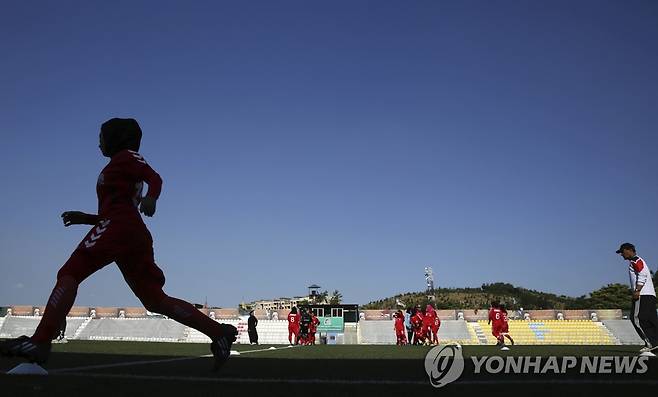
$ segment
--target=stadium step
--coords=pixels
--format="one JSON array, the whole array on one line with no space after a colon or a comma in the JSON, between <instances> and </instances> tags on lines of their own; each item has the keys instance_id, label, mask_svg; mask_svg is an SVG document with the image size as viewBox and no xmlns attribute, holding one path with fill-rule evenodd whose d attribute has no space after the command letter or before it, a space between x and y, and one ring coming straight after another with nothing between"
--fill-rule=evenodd
<instances>
[{"instance_id":1,"label":"stadium step","mask_svg":"<svg viewBox=\"0 0 658 397\"><path fill-rule=\"evenodd\" d=\"M486 336L482 328L479 323L475 322L470 322L469 325L471 326L475 333L478 340L481 345L486 345L488 344Z\"/></svg>"},{"instance_id":2,"label":"stadium step","mask_svg":"<svg viewBox=\"0 0 658 397\"><path fill-rule=\"evenodd\" d=\"M611 340L613 340L615 345L622 345L622 344L619 338L611 332L611 330L604 325L603 322L599 322L596 324L600 326L603 333L608 335Z\"/></svg>"},{"instance_id":3,"label":"stadium step","mask_svg":"<svg viewBox=\"0 0 658 397\"><path fill-rule=\"evenodd\" d=\"M68 338L69 339L77 339L82 332L86 327L92 320L93 319L92 317L88 317L75 331L72 337Z\"/></svg>"}]
</instances>

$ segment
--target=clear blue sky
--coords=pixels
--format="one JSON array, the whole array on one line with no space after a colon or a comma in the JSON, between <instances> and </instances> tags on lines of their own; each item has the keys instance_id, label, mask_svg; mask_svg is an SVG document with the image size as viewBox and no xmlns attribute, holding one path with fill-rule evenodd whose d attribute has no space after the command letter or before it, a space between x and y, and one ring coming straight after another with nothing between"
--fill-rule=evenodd
<instances>
[{"instance_id":1,"label":"clear blue sky","mask_svg":"<svg viewBox=\"0 0 658 397\"><path fill-rule=\"evenodd\" d=\"M95 211L95 179L106 162L97 149L99 125L110 117L136 117L144 130L141 153L165 180L156 216L146 221L155 238L156 259L167 275L166 292L188 300L226 306L255 299L304 294L311 283L342 291L346 301L360 303L424 287L423 266L433 265L438 286L472 286L499 281L557 293L580 295L612 282L627 282L626 264L613 252L622 241L632 241L654 270L658 264L658 189L656 184L658 147L658 3L654 1L352 1L293 1L207 2L122 1L4 2L0 16L0 180L2 184L0 244L0 304L45 304L59 269L88 228L63 228L59 214L66 210ZM138 305L113 264L80 286L78 305Z\"/></svg>"}]
</instances>

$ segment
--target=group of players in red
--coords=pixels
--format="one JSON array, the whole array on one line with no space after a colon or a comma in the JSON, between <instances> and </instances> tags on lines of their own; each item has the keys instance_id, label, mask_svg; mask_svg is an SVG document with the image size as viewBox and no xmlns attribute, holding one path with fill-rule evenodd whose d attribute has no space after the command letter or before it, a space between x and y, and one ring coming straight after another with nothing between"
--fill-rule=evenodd
<instances>
[{"instance_id":1,"label":"group of players in red","mask_svg":"<svg viewBox=\"0 0 658 397\"><path fill-rule=\"evenodd\" d=\"M298 314L297 307L293 307L288 316L288 330L289 334L288 338L291 345L315 345L315 335L320 322L315 313L306 308L301 307Z\"/></svg>"},{"instance_id":2,"label":"group of players in red","mask_svg":"<svg viewBox=\"0 0 658 397\"><path fill-rule=\"evenodd\" d=\"M415 344L414 345L422 344L431 345L429 344L439 345L438 333L441 323L440 319L436 311L432 305L429 303L423 311L420 306L407 310L405 314L399 309L394 315L394 329L396 333L397 345Z\"/></svg>"},{"instance_id":3,"label":"group of players in red","mask_svg":"<svg viewBox=\"0 0 658 397\"><path fill-rule=\"evenodd\" d=\"M492 334L497 340L497 346L505 347L505 338L509 339L512 345L514 345L514 341L509 334L508 315L505 306L497 301L493 301L489 310L488 324L491 324L492 328Z\"/></svg>"},{"instance_id":4,"label":"group of players in red","mask_svg":"<svg viewBox=\"0 0 658 397\"><path fill-rule=\"evenodd\" d=\"M432 305L428 304L424 310L421 310L420 306L407 310L405 315L400 309L394 315L394 328L397 340L397 345L415 344L438 345L439 343L438 333L441 323L440 319L436 311ZM504 347L506 337L513 346L515 342L509 334L508 315L505 306L497 301L493 301L489 310L488 322L492 327L492 333L497 341L497 346Z\"/></svg>"}]
</instances>

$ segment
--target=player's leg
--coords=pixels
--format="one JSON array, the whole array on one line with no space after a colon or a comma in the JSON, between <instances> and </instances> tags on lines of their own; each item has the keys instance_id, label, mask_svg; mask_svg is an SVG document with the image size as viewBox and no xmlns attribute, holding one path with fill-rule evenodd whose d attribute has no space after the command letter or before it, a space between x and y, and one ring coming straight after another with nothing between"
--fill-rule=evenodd
<instances>
[{"instance_id":1,"label":"player's leg","mask_svg":"<svg viewBox=\"0 0 658 397\"><path fill-rule=\"evenodd\" d=\"M514 346L514 341L512 337L508 334L510 333L505 333L504 336L505 338L509 339L509 340L512 346L513 344Z\"/></svg>"},{"instance_id":2,"label":"player's leg","mask_svg":"<svg viewBox=\"0 0 658 397\"><path fill-rule=\"evenodd\" d=\"M147 310L165 315L180 323L203 333L212 340L210 348L215 358L215 370L219 369L229 357L231 344L236 340L238 331L234 326L227 324L220 324L199 311L193 305L186 301L165 294L162 288L165 282L165 278L163 273L153 260L153 253L151 249L146 249L139 254L133 252L130 256L117 260L117 264L130 288L140 300Z\"/></svg>"},{"instance_id":3,"label":"player's leg","mask_svg":"<svg viewBox=\"0 0 658 397\"><path fill-rule=\"evenodd\" d=\"M89 250L77 249L58 272L55 286L49 297L45 310L33 336L29 338L25 336L3 342L0 346L0 354L8 356L17 356L41 364L47 361L50 351L52 338L55 338L74 302L77 294L78 285L90 275L107 264L107 260L99 259L99 256Z\"/></svg>"},{"instance_id":4,"label":"player's leg","mask_svg":"<svg viewBox=\"0 0 658 397\"><path fill-rule=\"evenodd\" d=\"M293 329L289 327L288 329L289 333L288 338L290 346L291 345L293 345Z\"/></svg>"},{"instance_id":5,"label":"player's leg","mask_svg":"<svg viewBox=\"0 0 658 397\"><path fill-rule=\"evenodd\" d=\"M182 324L200 331L213 340L219 337L228 335L235 327L228 325L218 323L198 310L190 303L181 299L167 295L162 289L162 285L158 279L130 279L128 284L147 310L164 315Z\"/></svg>"},{"instance_id":6,"label":"player's leg","mask_svg":"<svg viewBox=\"0 0 658 397\"><path fill-rule=\"evenodd\" d=\"M497 340L496 346L500 346L501 344L501 338L502 336L498 327L493 327L492 334L496 339L496 342Z\"/></svg>"},{"instance_id":7,"label":"player's leg","mask_svg":"<svg viewBox=\"0 0 658 397\"><path fill-rule=\"evenodd\" d=\"M165 315L174 320L182 324L195 329L207 335L211 340L211 351L215 358L215 364L214 369L218 370L229 357L231 344L237 339L237 330L234 326L227 324L221 324L213 320L198 310L191 304L183 300L166 295L158 285L154 284L150 286L141 286L134 289L137 296L144 305L147 310Z\"/></svg>"}]
</instances>

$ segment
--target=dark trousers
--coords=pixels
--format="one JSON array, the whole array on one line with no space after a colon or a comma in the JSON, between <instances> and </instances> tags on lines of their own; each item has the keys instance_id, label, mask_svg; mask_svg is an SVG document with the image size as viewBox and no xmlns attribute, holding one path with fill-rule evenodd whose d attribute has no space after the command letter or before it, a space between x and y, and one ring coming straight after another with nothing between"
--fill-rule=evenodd
<instances>
[{"instance_id":1,"label":"dark trousers","mask_svg":"<svg viewBox=\"0 0 658 397\"><path fill-rule=\"evenodd\" d=\"M258 335L256 329L250 329L249 331L248 329L248 334L250 342L251 343L259 344L258 343Z\"/></svg>"},{"instance_id":2,"label":"dark trousers","mask_svg":"<svg viewBox=\"0 0 658 397\"><path fill-rule=\"evenodd\" d=\"M654 347L658 346L658 317L656 309L656 297L651 295L641 295L639 300L632 302L631 311L631 321L638 334L650 347Z\"/></svg>"},{"instance_id":3,"label":"dark trousers","mask_svg":"<svg viewBox=\"0 0 658 397\"><path fill-rule=\"evenodd\" d=\"M413 341L414 333L412 329L407 329L408 339L407 337L408 343L409 344L413 344Z\"/></svg>"}]
</instances>

